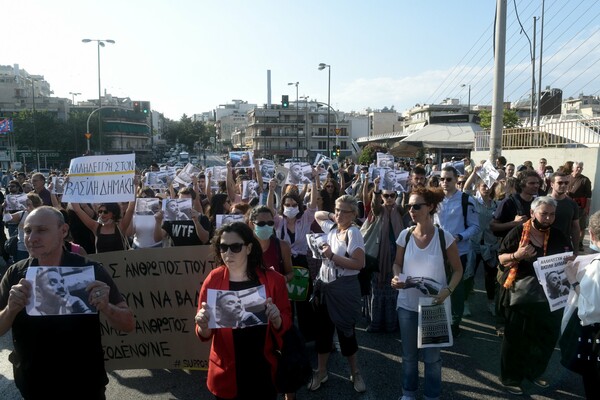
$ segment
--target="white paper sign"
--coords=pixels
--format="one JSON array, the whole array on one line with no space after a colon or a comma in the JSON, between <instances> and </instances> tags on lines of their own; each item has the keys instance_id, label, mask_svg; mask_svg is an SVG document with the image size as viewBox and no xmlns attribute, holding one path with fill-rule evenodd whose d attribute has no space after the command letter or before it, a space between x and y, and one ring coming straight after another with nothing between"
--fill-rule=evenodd
<instances>
[{"instance_id":1,"label":"white paper sign","mask_svg":"<svg viewBox=\"0 0 600 400\"><path fill-rule=\"evenodd\" d=\"M225 328L233 328L235 329L267 324L266 309L266 292L264 284L256 287L240 291L207 289L207 305L210 316L208 323L210 329Z\"/></svg>"},{"instance_id":2,"label":"white paper sign","mask_svg":"<svg viewBox=\"0 0 600 400\"><path fill-rule=\"evenodd\" d=\"M113 202L129 202L135 199L134 177L135 173L135 154L126 154L124 155L109 155L80 157L72 159L69 168L69 178L64 187L62 202L92 203Z\"/></svg>"},{"instance_id":3,"label":"white paper sign","mask_svg":"<svg viewBox=\"0 0 600 400\"><path fill-rule=\"evenodd\" d=\"M566 306L570 290L570 285L567 279L564 271L567 263L567 258L573 255L571 251L550 256L540 257L533 263L535 272L539 282L543 288L550 307L550 311L554 311L562 308Z\"/></svg>"}]
</instances>

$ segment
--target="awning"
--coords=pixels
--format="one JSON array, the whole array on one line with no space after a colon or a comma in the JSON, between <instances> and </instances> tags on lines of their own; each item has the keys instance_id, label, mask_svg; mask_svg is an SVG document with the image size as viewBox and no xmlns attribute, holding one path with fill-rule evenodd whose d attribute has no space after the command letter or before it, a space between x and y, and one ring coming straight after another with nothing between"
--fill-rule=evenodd
<instances>
[{"instance_id":1,"label":"awning","mask_svg":"<svg viewBox=\"0 0 600 400\"><path fill-rule=\"evenodd\" d=\"M448 123L444 124L431 124L401 140L401 142L415 144L423 147L434 148L461 149L472 149L474 146L474 132L483 130L478 124L472 123Z\"/></svg>"}]
</instances>

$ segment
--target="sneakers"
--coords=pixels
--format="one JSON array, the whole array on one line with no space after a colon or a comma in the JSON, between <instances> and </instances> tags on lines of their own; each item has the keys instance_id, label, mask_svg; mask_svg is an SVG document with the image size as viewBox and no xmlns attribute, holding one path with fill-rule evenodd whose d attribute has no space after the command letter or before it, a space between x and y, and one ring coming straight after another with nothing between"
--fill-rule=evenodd
<instances>
[{"instance_id":1,"label":"sneakers","mask_svg":"<svg viewBox=\"0 0 600 400\"><path fill-rule=\"evenodd\" d=\"M510 393L514 395L523 395L523 389L519 386L517 386L503 385L506 390Z\"/></svg>"},{"instance_id":2,"label":"sneakers","mask_svg":"<svg viewBox=\"0 0 600 400\"><path fill-rule=\"evenodd\" d=\"M315 391L320 388L321 384L327 382L328 378L328 374L326 372L324 376L320 377L319 376L319 371L317 370L318 371L313 371L313 374L311 380L308 385L307 388L311 391Z\"/></svg>"},{"instance_id":3,"label":"sneakers","mask_svg":"<svg viewBox=\"0 0 600 400\"><path fill-rule=\"evenodd\" d=\"M489 311L491 315L495 317L496 315L495 305L494 301L490 301L489 303L488 301L488 311Z\"/></svg>"},{"instance_id":4,"label":"sneakers","mask_svg":"<svg viewBox=\"0 0 600 400\"><path fill-rule=\"evenodd\" d=\"M366 390L366 386L364 381L360 373L361 372L356 372L350 377L350 381L353 382L353 386L355 390L356 391L360 393L365 392Z\"/></svg>"},{"instance_id":5,"label":"sneakers","mask_svg":"<svg viewBox=\"0 0 600 400\"><path fill-rule=\"evenodd\" d=\"M470 310L469 305L466 301L464 304L464 308L463 315L464 317L468 317L472 316L472 314Z\"/></svg>"},{"instance_id":6,"label":"sneakers","mask_svg":"<svg viewBox=\"0 0 600 400\"><path fill-rule=\"evenodd\" d=\"M541 388L547 388L549 387L549 383L546 380L539 378L532 380L532 383Z\"/></svg>"}]
</instances>

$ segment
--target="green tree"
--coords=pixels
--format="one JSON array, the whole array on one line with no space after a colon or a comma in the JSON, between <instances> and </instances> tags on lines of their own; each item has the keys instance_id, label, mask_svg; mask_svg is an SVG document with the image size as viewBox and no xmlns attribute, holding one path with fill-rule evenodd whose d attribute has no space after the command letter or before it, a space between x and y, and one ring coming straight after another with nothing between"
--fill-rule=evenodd
<instances>
[{"instance_id":1,"label":"green tree","mask_svg":"<svg viewBox=\"0 0 600 400\"><path fill-rule=\"evenodd\" d=\"M509 109L503 109L503 127L507 129L521 126L520 120L515 110ZM492 115L490 110L483 110L479 112L480 122L480 126L485 129L491 129L491 119Z\"/></svg>"},{"instance_id":2,"label":"green tree","mask_svg":"<svg viewBox=\"0 0 600 400\"><path fill-rule=\"evenodd\" d=\"M203 144L208 143L210 135L208 136L210 132L204 123L199 121L192 121L185 113L179 121L168 121L168 129L165 134L167 142L171 144L178 142L185 145L190 149L193 148L195 142L199 142Z\"/></svg>"},{"instance_id":3,"label":"green tree","mask_svg":"<svg viewBox=\"0 0 600 400\"><path fill-rule=\"evenodd\" d=\"M388 149L387 148L376 143L369 143L363 148L359 157L358 161L360 165L368 165L376 159L376 153L378 152L387 153Z\"/></svg>"}]
</instances>

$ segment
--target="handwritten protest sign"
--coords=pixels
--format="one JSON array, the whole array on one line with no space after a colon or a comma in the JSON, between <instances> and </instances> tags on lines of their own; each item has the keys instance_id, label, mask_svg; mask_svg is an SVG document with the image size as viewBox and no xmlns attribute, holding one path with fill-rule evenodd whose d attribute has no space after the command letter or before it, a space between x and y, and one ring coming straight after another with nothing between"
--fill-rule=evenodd
<instances>
[{"instance_id":1,"label":"handwritten protest sign","mask_svg":"<svg viewBox=\"0 0 600 400\"><path fill-rule=\"evenodd\" d=\"M102 338L105 361L108 370L136 369L207 369L210 343L202 342L195 335L195 317L197 310L197 301L202 282L215 265L209 246L185 246L181 247L140 249L133 251L121 251L89 255L89 258L102 263L118 286L135 316L135 331L127 334L113 330L105 319L101 319Z\"/></svg>"},{"instance_id":2,"label":"handwritten protest sign","mask_svg":"<svg viewBox=\"0 0 600 400\"><path fill-rule=\"evenodd\" d=\"M135 166L135 154L127 154L123 155L109 155L81 157L72 159L69 168L69 179L64 186L62 202L90 203L113 202L126 202L135 200L134 182Z\"/></svg>"}]
</instances>

